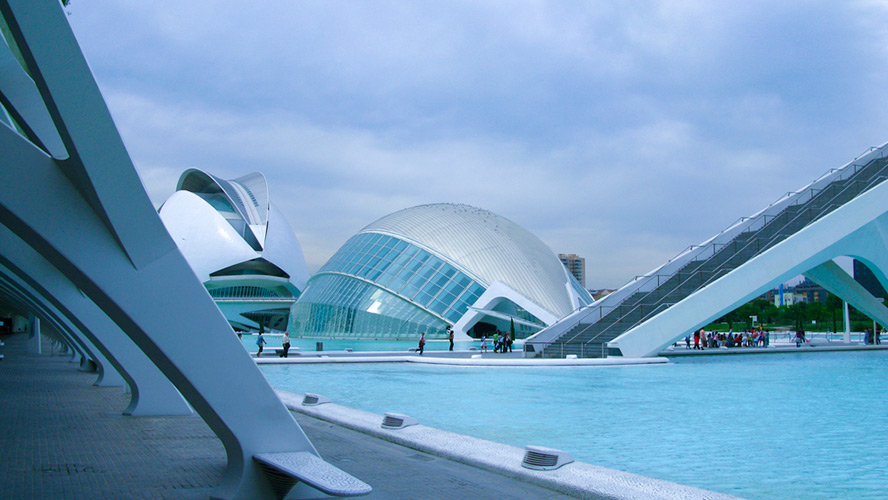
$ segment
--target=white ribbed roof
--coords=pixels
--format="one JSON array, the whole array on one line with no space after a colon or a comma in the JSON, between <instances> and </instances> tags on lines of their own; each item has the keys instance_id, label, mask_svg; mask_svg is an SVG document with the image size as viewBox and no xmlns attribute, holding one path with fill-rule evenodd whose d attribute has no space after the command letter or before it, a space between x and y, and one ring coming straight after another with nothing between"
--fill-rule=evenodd
<instances>
[{"instance_id":1,"label":"white ribbed roof","mask_svg":"<svg viewBox=\"0 0 888 500\"><path fill-rule=\"evenodd\" d=\"M464 269L481 280L485 287L496 281L500 281L560 318L574 310L566 288L568 280L564 266L552 251L538 238L513 222L489 211L462 204L429 204L401 210L380 219L365 227L361 232L378 232L395 236L416 244Z\"/></svg>"}]
</instances>

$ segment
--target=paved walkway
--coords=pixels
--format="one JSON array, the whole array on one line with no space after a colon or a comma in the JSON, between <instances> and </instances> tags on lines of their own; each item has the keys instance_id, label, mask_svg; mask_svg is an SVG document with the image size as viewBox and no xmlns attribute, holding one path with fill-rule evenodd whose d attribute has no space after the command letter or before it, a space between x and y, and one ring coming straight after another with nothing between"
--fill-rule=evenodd
<instances>
[{"instance_id":1,"label":"paved walkway","mask_svg":"<svg viewBox=\"0 0 888 500\"><path fill-rule=\"evenodd\" d=\"M725 355L747 355L770 354L792 353L805 354L823 352L856 351L888 350L888 344L868 345L857 343L846 344L839 342L828 343L821 341L820 342L805 344L798 347L793 343L782 342L773 344L767 347L706 348L701 350L689 349L682 345L662 351L658 356L669 358L696 356Z\"/></svg>"},{"instance_id":2,"label":"paved walkway","mask_svg":"<svg viewBox=\"0 0 888 500\"><path fill-rule=\"evenodd\" d=\"M6 344L0 351L5 357L0 363L0 499L205 499L221 478L227 461L220 442L199 417L128 417L120 415L130 399L119 387L92 387L96 374L80 372L67 356L28 355L24 333L1 338ZM297 413L296 418L324 458L375 487L367 499L566 499L571 497L510 478L409 449Z\"/></svg>"}]
</instances>

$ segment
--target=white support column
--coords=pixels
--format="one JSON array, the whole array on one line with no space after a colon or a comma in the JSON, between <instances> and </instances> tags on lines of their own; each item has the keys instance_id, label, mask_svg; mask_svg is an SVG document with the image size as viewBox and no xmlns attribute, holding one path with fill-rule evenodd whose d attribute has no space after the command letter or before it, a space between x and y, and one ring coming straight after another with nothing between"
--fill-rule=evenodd
<instances>
[{"instance_id":1,"label":"white support column","mask_svg":"<svg viewBox=\"0 0 888 500\"><path fill-rule=\"evenodd\" d=\"M838 296L866 315L883 324L888 320L888 309L876 298L833 261L830 260L803 274L827 290Z\"/></svg>"},{"instance_id":2,"label":"white support column","mask_svg":"<svg viewBox=\"0 0 888 500\"><path fill-rule=\"evenodd\" d=\"M851 330L850 323L849 304L845 301L843 301L843 330L844 334L843 341L849 344L851 343Z\"/></svg>"},{"instance_id":3,"label":"white support column","mask_svg":"<svg viewBox=\"0 0 888 500\"><path fill-rule=\"evenodd\" d=\"M29 321L28 340L27 344L29 353L34 354L42 354L40 327L40 319L34 313L30 314L28 319Z\"/></svg>"},{"instance_id":4,"label":"white support column","mask_svg":"<svg viewBox=\"0 0 888 500\"><path fill-rule=\"evenodd\" d=\"M60 328L61 332L75 346L80 345L89 353L80 359L81 365L89 367L88 359L97 360L99 375L94 385L126 386L131 389L131 402L122 413L135 416L170 415L188 415L193 412L182 396L162 373L128 337L91 301L55 268L4 226L0 225L0 275L7 275L6 279L37 302L43 302L42 307L51 310L67 328Z\"/></svg>"}]
</instances>

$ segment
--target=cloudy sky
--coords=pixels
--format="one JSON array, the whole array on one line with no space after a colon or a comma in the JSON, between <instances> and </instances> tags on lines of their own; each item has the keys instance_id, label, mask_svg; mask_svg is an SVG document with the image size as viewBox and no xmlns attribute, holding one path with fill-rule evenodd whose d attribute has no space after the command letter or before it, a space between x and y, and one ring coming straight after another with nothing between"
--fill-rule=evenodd
<instances>
[{"instance_id":1,"label":"cloudy sky","mask_svg":"<svg viewBox=\"0 0 888 500\"><path fill-rule=\"evenodd\" d=\"M194 166L228 179L259 170L267 176L273 202L283 210L301 243L310 269L315 271L354 233L378 218L405 207L438 202L466 203L499 213L538 235L556 253L577 253L587 258L588 288L616 287L777 199L888 139L888 1L727 2L658 1L535 1L365 2L273 0L258 2L205 1L72 0L68 16L153 202L159 205L172 193L181 171Z\"/></svg>"}]
</instances>

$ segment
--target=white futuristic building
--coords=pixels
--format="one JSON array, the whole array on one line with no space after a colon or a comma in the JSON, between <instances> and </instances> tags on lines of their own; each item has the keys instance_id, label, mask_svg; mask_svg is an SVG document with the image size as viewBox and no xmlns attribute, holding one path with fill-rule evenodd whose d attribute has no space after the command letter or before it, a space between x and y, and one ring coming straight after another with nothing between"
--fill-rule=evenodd
<instances>
[{"instance_id":1,"label":"white futuristic building","mask_svg":"<svg viewBox=\"0 0 888 500\"><path fill-rule=\"evenodd\" d=\"M308 337L365 338L417 338L424 331L429 338L446 338L446 326L452 325L457 336L481 337L497 329L508 332L514 323L517 338L526 337L591 302L591 297L567 271L555 254L538 238L512 221L486 210L458 204L431 204L401 210L373 222L351 238L311 279L292 311L289 330L292 335Z\"/></svg>"},{"instance_id":2,"label":"white futuristic building","mask_svg":"<svg viewBox=\"0 0 888 500\"><path fill-rule=\"evenodd\" d=\"M243 330L268 329L281 330L286 329L290 308L305 287L309 276L300 244L279 210L270 202L267 181L261 173L253 173L231 180L225 180L197 169L190 169L181 174L176 191L158 211L164 224L199 279L203 282L223 313L235 329Z\"/></svg>"}]
</instances>

